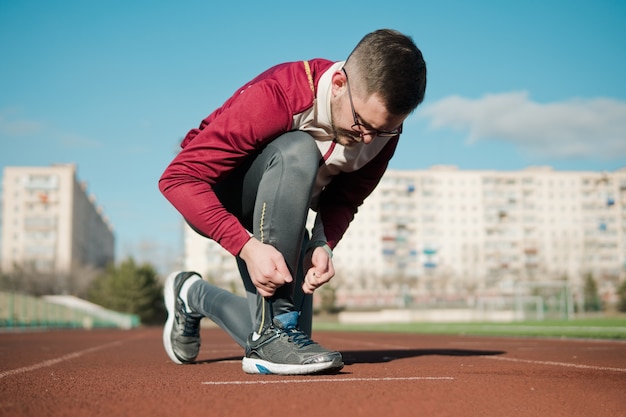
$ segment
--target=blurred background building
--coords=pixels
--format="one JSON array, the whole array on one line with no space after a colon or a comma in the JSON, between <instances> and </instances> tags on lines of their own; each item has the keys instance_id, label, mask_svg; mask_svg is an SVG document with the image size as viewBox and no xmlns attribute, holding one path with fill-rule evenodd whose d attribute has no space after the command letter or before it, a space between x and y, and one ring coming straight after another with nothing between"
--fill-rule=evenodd
<instances>
[{"instance_id":1,"label":"blurred background building","mask_svg":"<svg viewBox=\"0 0 626 417\"><path fill-rule=\"evenodd\" d=\"M114 237L113 230L101 208L97 206L95 197L88 194L86 184L78 181L74 164L62 164L45 167L5 167L3 173L2 192L2 238L1 263L2 273L20 277L25 280L33 280L38 288L35 292L56 293L60 291L69 291L88 284L88 277L94 271L101 270L114 261Z\"/></svg>"},{"instance_id":2,"label":"blurred background building","mask_svg":"<svg viewBox=\"0 0 626 417\"><path fill-rule=\"evenodd\" d=\"M439 303L473 305L528 301L549 302L549 296L567 297L582 303L584 282L588 277L593 278L604 301L615 302L617 285L626 277L626 168L610 173L573 171L555 171L549 167L534 167L519 171L468 171L449 166L439 166L424 170L404 171L390 170L361 208L347 233L336 249L334 260L337 273L331 284L335 291L337 305L354 308L425 306ZM203 238L185 226L184 268L199 271L207 279L226 288L241 288L234 260L214 242Z\"/></svg>"}]
</instances>

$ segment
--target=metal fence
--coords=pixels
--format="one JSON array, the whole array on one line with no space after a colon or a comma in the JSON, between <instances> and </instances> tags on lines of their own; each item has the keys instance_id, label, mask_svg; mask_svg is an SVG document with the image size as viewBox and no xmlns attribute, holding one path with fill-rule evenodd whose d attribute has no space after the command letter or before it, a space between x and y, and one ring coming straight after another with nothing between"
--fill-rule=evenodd
<instances>
[{"instance_id":1,"label":"metal fence","mask_svg":"<svg viewBox=\"0 0 626 417\"><path fill-rule=\"evenodd\" d=\"M0 328L83 328L87 329L96 328L119 328L130 329L139 325L140 321L137 315L127 314L111 311L79 299L67 296L55 296L43 298L8 292L0 292Z\"/></svg>"}]
</instances>

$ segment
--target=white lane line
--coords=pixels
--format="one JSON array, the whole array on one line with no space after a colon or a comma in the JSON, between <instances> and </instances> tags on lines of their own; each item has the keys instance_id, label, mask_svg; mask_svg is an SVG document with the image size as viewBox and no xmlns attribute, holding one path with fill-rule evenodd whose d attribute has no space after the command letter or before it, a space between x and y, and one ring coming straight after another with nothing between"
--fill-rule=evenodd
<instances>
[{"instance_id":1,"label":"white lane line","mask_svg":"<svg viewBox=\"0 0 626 417\"><path fill-rule=\"evenodd\" d=\"M0 379L10 376L14 375L28 372L36 370L45 367L49 367L61 362L74 359L86 354L111 347L117 345L121 344L121 341L116 341L110 343L75 352L56 358L48 360L32 365L2 372L0 372Z\"/></svg>"},{"instance_id":2,"label":"white lane line","mask_svg":"<svg viewBox=\"0 0 626 417\"><path fill-rule=\"evenodd\" d=\"M626 368L618 368L587 365L576 364L559 362L549 361L540 361L524 359L513 358L493 356L484 356L485 359L490 359L495 360L526 363L567 367L581 369L596 370L605 371L626 372Z\"/></svg>"},{"instance_id":3,"label":"white lane line","mask_svg":"<svg viewBox=\"0 0 626 417\"><path fill-rule=\"evenodd\" d=\"M423 381L454 380L454 377L386 377L382 378L327 378L317 379L313 378L309 379L296 379L274 380L242 381L213 381L201 382L205 385L253 385L276 384L312 383L329 382L373 382L381 381L385 382L390 381Z\"/></svg>"}]
</instances>

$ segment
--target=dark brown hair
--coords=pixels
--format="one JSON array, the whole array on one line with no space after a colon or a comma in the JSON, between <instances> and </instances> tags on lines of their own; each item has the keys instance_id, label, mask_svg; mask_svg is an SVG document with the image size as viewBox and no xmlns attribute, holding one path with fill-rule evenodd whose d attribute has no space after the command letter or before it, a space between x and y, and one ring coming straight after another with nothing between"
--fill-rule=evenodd
<instances>
[{"instance_id":1,"label":"dark brown hair","mask_svg":"<svg viewBox=\"0 0 626 417\"><path fill-rule=\"evenodd\" d=\"M426 65L421 52L411 38L397 31L389 29L382 29L367 34L357 45L348 58L345 66L350 75L350 82L354 83L353 79L357 80L359 92L365 95L364 100L375 93L380 95L388 111L395 115L406 115L412 112L424 99L426 83Z\"/></svg>"}]
</instances>

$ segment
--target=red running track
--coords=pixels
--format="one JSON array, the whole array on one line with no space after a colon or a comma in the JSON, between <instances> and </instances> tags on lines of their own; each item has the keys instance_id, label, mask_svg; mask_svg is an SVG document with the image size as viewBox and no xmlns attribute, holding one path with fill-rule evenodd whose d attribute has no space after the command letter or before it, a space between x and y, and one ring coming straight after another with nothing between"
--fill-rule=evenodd
<instances>
[{"instance_id":1,"label":"red running track","mask_svg":"<svg viewBox=\"0 0 626 417\"><path fill-rule=\"evenodd\" d=\"M327 347L343 351L346 366L340 375L295 377L248 375L241 371L241 349L219 328L202 328L203 343L198 364L176 365L169 361L162 347L160 328L142 328L130 331L107 330L0 333L0 416L177 416L273 416L364 416L379 417L408 416L506 416L577 417L626 416L626 343L617 341L562 340L372 333L316 332L315 339Z\"/></svg>"}]
</instances>

